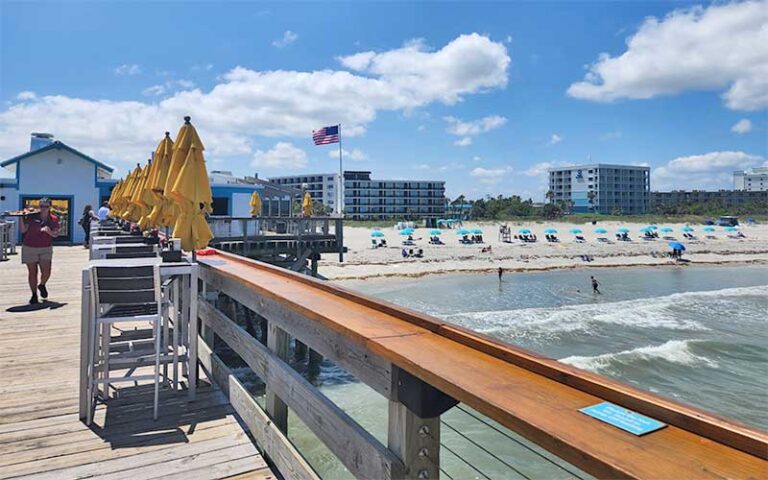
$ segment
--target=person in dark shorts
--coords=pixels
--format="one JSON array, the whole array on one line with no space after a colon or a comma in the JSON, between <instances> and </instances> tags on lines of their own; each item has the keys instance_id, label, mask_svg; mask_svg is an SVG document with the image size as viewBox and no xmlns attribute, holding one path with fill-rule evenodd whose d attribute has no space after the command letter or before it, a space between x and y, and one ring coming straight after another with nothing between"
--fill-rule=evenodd
<instances>
[{"instance_id":1,"label":"person in dark shorts","mask_svg":"<svg viewBox=\"0 0 768 480\"><path fill-rule=\"evenodd\" d=\"M502 280L503 272L503 268L501 267L499 267L498 270L498 278L501 283Z\"/></svg>"},{"instance_id":2,"label":"person in dark shorts","mask_svg":"<svg viewBox=\"0 0 768 480\"><path fill-rule=\"evenodd\" d=\"M591 283L593 291L593 293L600 294L602 294L601 293L598 288L599 287L599 283L594 276L591 276Z\"/></svg>"},{"instance_id":3,"label":"person in dark shorts","mask_svg":"<svg viewBox=\"0 0 768 480\"><path fill-rule=\"evenodd\" d=\"M91 205L89 204L84 207L83 214L78 222L84 231L84 247L89 248L90 235L91 225L94 222L98 222L99 218L93 210Z\"/></svg>"},{"instance_id":4,"label":"person in dark shorts","mask_svg":"<svg viewBox=\"0 0 768 480\"><path fill-rule=\"evenodd\" d=\"M44 197L39 201L40 213L27 215L20 219L20 230L23 235L22 248L22 263L27 265L28 271L28 281L32 294L29 303L34 304L39 303L38 296L38 289L43 300L48 297L46 283L50 277L51 271L53 249L52 244L54 238L58 235L60 228L59 218L50 211L51 203L49 199ZM38 282L38 270L41 274Z\"/></svg>"}]
</instances>

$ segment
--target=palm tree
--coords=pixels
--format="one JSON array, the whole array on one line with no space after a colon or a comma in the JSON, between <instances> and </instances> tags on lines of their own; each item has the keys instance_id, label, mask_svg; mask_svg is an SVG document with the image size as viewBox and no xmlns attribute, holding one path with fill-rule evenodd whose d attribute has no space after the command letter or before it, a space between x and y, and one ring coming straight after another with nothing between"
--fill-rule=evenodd
<instances>
[{"instance_id":1,"label":"palm tree","mask_svg":"<svg viewBox=\"0 0 768 480\"><path fill-rule=\"evenodd\" d=\"M545 194L546 199L550 202L551 204L554 197L554 193L552 190L548 190Z\"/></svg>"},{"instance_id":2,"label":"palm tree","mask_svg":"<svg viewBox=\"0 0 768 480\"><path fill-rule=\"evenodd\" d=\"M587 194L587 197L592 209L592 210L594 214L594 200L596 196L596 194L594 191L590 190Z\"/></svg>"}]
</instances>

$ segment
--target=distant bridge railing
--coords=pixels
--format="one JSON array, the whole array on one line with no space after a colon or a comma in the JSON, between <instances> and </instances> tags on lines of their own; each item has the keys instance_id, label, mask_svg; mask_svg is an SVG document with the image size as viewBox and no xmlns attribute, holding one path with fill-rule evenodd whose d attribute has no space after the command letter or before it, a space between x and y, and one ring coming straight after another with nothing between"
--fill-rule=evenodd
<instances>
[{"instance_id":1,"label":"distant bridge railing","mask_svg":"<svg viewBox=\"0 0 768 480\"><path fill-rule=\"evenodd\" d=\"M331 235L342 230L342 219L333 217L238 217L209 216L208 221L216 238L234 238L246 236L261 236L273 234L301 236L316 235Z\"/></svg>"},{"instance_id":2,"label":"distant bridge railing","mask_svg":"<svg viewBox=\"0 0 768 480\"><path fill-rule=\"evenodd\" d=\"M201 364L215 382L220 385L266 455L270 457L285 478L317 479L317 474L287 438L288 414L296 415L356 478L419 479L451 478L441 458L442 448L461 460L474 478L492 478L477 463L441 441L441 431L473 440L467 433L445 421L447 412L455 407L481 422L478 426L502 432L506 442L518 442L517 433L532 443L527 449L549 462L558 463L567 477L584 478L588 473L602 478L759 478L767 471L768 434L496 341L454 325L304 276L231 254L221 253L199 259L203 288L198 310L202 326L200 344ZM387 439L385 445L303 377L288 362L300 347L308 348L331 361L387 399ZM579 408L608 401L669 424L665 429L639 437L582 414ZM266 385L266 401L263 409L213 350L219 340L235 352ZM507 469L503 476L531 478L522 459L494 456ZM239 311L259 325L250 332L238 324ZM492 455L495 447L474 443L478 448ZM561 459L537 453L540 446Z\"/></svg>"}]
</instances>

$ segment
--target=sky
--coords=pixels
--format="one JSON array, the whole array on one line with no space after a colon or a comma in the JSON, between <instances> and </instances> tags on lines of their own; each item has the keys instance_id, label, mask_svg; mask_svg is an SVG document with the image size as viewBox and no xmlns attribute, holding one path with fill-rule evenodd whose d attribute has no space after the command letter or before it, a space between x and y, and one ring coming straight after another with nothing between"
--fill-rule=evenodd
<instances>
[{"instance_id":1,"label":"sky","mask_svg":"<svg viewBox=\"0 0 768 480\"><path fill-rule=\"evenodd\" d=\"M768 0L717 3L600 1L590 2L288 2L46 2L1 0L0 5L0 160L28 151L30 131L42 131L115 168L117 177L147 159L167 130L174 136L188 114L204 141L208 170L230 170L237 175L258 173L261 177L338 171L338 145L313 146L311 131L322 126L341 124L344 170L372 170L374 178L445 179L448 196L518 195L543 201L548 167L589 162L650 165L652 190L732 188L732 170L768 165Z\"/></svg>"}]
</instances>

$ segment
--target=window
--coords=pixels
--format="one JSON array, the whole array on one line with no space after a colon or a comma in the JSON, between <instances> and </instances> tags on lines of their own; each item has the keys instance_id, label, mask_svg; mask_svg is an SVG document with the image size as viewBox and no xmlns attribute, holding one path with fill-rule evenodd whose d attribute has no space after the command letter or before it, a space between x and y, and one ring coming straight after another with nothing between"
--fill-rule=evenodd
<instances>
[{"instance_id":1,"label":"window","mask_svg":"<svg viewBox=\"0 0 768 480\"><path fill-rule=\"evenodd\" d=\"M223 215L225 216L229 214L229 197L213 197L212 210L212 215Z\"/></svg>"}]
</instances>

